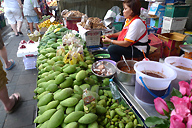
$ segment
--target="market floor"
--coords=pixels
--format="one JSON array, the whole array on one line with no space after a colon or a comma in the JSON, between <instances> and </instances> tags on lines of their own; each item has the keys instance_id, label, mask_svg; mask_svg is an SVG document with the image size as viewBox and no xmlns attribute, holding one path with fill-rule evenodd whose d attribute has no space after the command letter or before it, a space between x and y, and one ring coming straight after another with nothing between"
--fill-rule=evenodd
<instances>
[{"instance_id":1,"label":"market floor","mask_svg":"<svg viewBox=\"0 0 192 128\"><path fill-rule=\"evenodd\" d=\"M8 71L6 71L7 73L7 77L9 81L7 85L9 95L10 95L15 92L19 92L20 93L22 98L21 101L19 108L15 112L11 114L7 114L4 110L4 108L2 102L0 102L0 128L34 128L35 126L33 122L36 112L36 100L33 99L34 94L35 95L33 91L36 87L37 70L36 69L26 70L25 69L23 61L23 58L18 58L17 55L17 51L19 44L21 40L25 40L28 41L29 39L27 35L26 25L24 21L24 23L22 27L23 36L17 36L19 37L14 36L14 33L10 27L10 25L7 25L6 27L1 30L4 42L5 43L8 55L8 59L12 59L15 61L16 65L12 70ZM4 63L1 57L0 58L3 63Z\"/></svg>"}]
</instances>

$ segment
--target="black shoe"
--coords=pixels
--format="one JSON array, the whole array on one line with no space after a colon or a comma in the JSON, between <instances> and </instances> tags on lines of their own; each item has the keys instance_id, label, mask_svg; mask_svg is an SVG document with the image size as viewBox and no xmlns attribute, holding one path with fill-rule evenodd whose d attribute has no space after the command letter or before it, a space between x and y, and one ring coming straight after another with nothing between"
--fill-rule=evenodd
<instances>
[{"instance_id":1,"label":"black shoe","mask_svg":"<svg viewBox=\"0 0 192 128\"><path fill-rule=\"evenodd\" d=\"M16 37L19 36L18 32L16 36L15 34Z\"/></svg>"},{"instance_id":2,"label":"black shoe","mask_svg":"<svg viewBox=\"0 0 192 128\"><path fill-rule=\"evenodd\" d=\"M17 33L23 35L23 33L21 32L19 32Z\"/></svg>"}]
</instances>

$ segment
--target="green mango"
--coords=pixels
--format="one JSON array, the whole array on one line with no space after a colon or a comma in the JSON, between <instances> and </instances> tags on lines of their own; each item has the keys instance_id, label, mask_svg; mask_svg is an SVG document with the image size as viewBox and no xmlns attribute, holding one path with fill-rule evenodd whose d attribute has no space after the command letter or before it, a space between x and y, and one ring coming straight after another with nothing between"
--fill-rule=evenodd
<instances>
[{"instance_id":1,"label":"green mango","mask_svg":"<svg viewBox=\"0 0 192 128\"><path fill-rule=\"evenodd\" d=\"M63 82L59 85L61 88L65 88L69 87L73 85L73 79L70 77L66 77L64 81L65 82Z\"/></svg>"},{"instance_id":2,"label":"green mango","mask_svg":"<svg viewBox=\"0 0 192 128\"><path fill-rule=\"evenodd\" d=\"M59 32L64 32L69 29L64 27L60 29Z\"/></svg>"},{"instance_id":3,"label":"green mango","mask_svg":"<svg viewBox=\"0 0 192 128\"><path fill-rule=\"evenodd\" d=\"M56 56L56 53L47 53L45 56L51 59L52 58Z\"/></svg>"},{"instance_id":4,"label":"green mango","mask_svg":"<svg viewBox=\"0 0 192 128\"><path fill-rule=\"evenodd\" d=\"M88 125L88 128L99 128L99 126L97 122L97 121L94 122Z\"/></svg>"},{"instance_id":5,"label":"green mango","mask_svg":"<svg viewBox=\"0 0 192 128\"><path fill-rule=\"evenodd\" d=\"M64 100L73 94L73 89L71 88L66 88L56 94L54 96L55 101L56 100L61 100L59 101Z\"/></svg>"},{"instance_id":6,"label":"green mango","mask_svg":"<svg viewBox=\"0 0 192 128\"><path fill-rule=\"evenodd\" d=\"M48 72L52 70L52 66L46 66L45 69L46 72Z\"/></svg>"},{"instance_id":7,"label":"green mango","mask_svg":"<svg viewBox=\"0 0 192 128\"><path fill-rule=\"evenodd\" d=\"M47 60L47 63L50 65L54 65L55 61L53 60Z\"/></svg>"},{"instance_id":8,"label":"green mango","mask_svg":"<svg viewBox=\"0 0 192 128\"><path fill-rule=\"evenodd\" d=\"M81 99L75 107L75 111L84 111L84 101Z\"/></svg>"},{"instance_id":9,"label":"green mango","mask_svg":"<svg viewBox=\"0 0 192 128\"><path fill-rule=\"evenodd\" d=\"M67 115L75 111L75 108L73 107L67 107L66 112Z\"/></svg>"},{"instance_id":10,"label":"green mango","mask_svg":"<svg viewBox=\"0 0 192 128\"><path fill-rule=\"evenodd\" d=\"M72 122L68 124L63 128L78 128L78 123L76 122Z\"/></svg>"},{"instance_id":11,"label":"green mango","mask_svg":"<svg viewBox=\"0 0 192 128\"><path fill-rule=\"evenodd\" d=\"M51 92L47 91L44 91L44 92L37 96L38 101L39 100L45 95Z\"/></svg>"},{"instance_id":12,"label":"green mango","mask_svg":"<svg viewBox=\"0 0 192 128\"><path fill-rule=\"evenodd\" d=\"M47 128L57 128L60 124L61 126L62 121L63 123L64 117L64 113L62 109L60 109L56 111L51 117L48 123Z\"/></svg>"},{"instance_id":13,"label":"green mango","mask_svg":"<svg viewBox=\"0 0 192 128\"><path fill-rule=\"evenodd\" d=\"M79 124L79 128L87 128L87 125L83 124Z\"/></svg>"},{"instance_id":14,"label":"green mango","mask_svg":"<svg viewBox=\"0 0 192 128\"><path fill-rule=\"evenodd\" d=\"M104 107L99 105L96 105L96 113L100 115L103 114L105 114L107 111L108 110Z\"/></svg>"},{"instance_id":15,"label":"green mango","mask_svg":"<svg viewBox=\"0 0 192 128\"><path fill-rule=\"evenodd\" d=\"M98 81L98 77L96 75L92 75L89 77L96 81Z\"/></svg>"},{"instance_id":16,"label":"green mango","mask_svg":"<svg viewBox=\"0 0 192 128\"><path fill-rule=\"evenodd\" d=\"M38 114L41 115L46 111L46 106L48 105L43 105L45 106L41 106L37 109L39 109ZM36 123L37 123L37 122L36 121Z\"/></svg>"},{"instance_id":17,"label":"green mango","mask_svg":"<svg viewBox=\"0 0 192 128\"><path fill-rule=\"evenodd\" d=\"M56 112L56 109L50 109L46 111L41 115L40 116L38 119L38 123L42 123L50 119L52 115Z\"/></svg>"},{"instance_id":18,"label":"green mango","mask_svg":"<svg viewBox=\"0 0 192 128\"><path fill-rule=\"evenodd\" d=\"M87 84L92 85L96 84L95 83L95 82L92 78L88 77L87 76L84 80Z\"/></svg>"},{"instance_id":19,"label":"green mango","mask_svg":"<svg viewBox=\"0 0 192 128\"><path fill-rule=\"evenodd\" d=\"M77 73L72 73L74 74L70 74L69 77L73 78L71 79L76 79L76 77Z\"/></svg>"},{"instance_id":20,"label":"green mango","mask_svg":"<svg viewBox=\"0 0 192 128\"><path fill-rule=\"evenodd\" d=\"M48 53L48 51L44 49L42 49L41 51L40 49L40 54L44 55Z\"/></svg>"},{"instance_id":21,"label":"green mango","mask_svg":"<svg viewBox=\"0 0 192 128\"><path fill-rule=\"evenodd\" d=\"M82 116L84 116L85 113L81 111L76 111L74 112L73 112L68 115L67 116L64 120L65 123L77 122Z\"/></svg>"},{"instance_id":22,"label":"green mango","mask_svg":"<svg viewBox=\"0 0 192 128\"><path fill-rule=\"evenodd\" d=\"M76 80L79 81L84 80L86 78L87 74L85 70L82 70L78 72L76 76Z\"/></svg>"},{"instance_id":23,"label":"green mango","mask_svg":"<svg viewBox=\"0 0 192 128\"><path fill-rule=\"evenodd\" d=\"M91 91L94 92L98 92L99 90L99 85L95 85L91 87Z\"/></svg>"},{"instance_id":24,"label":"green mango","mask_svg":"<svg viewBox=\"0 0 192 128\"><path fill-rule=\"evenodd\" d=\"M51 93L47 93L49 94L45 94L42 98L40 98L37 104L38 107L45 105L47 105L53 98L53 94Z\"/></svg>"},{"instance_id":25,"label":"green mango","mask_svg":"<svg viewBox=\"0 0 192 128\"><path fill-rule=\"evenodd\" d=\"M82 124L90 124L96 121L97 119L98 118L96 114L92 113L87 113L89 114L86 114L79 119L78 122Z\"/></svg>"},{"instance_id":26,"label":"green mango","mask_svg":"<svg viewBox=\"0 0 192 128\"><path fill-rule=\"evenodd\" d=\"M50 46L54 49L57 49L58 46L60 46L60 44L56 43L55 43Z\"/></svg>"},{"instance_id":27,"label":"green mango","mask_svg":"<svg viewBox=\"0 0 192 128\"><path fill-rule=\"evenodd\" d=\"M48 53L56 53L56 50L52 48L46 48L46 51L48 51Z\"/></svg>"},{"instance_id":28,"label":"green mango","mask_svg":"<svg viewBox=\"0 0 192 128\"><path fill-rule=\"evenodd\" d=\"M56 101L52 101L47 104L45 108L47 110L55 108L58 106L59 102L58 100L54 100Z\"/></svg>"},{"instance_id":29,"label":"green mango","mask_svg":"<svg viewBox=\"0 0 192 128\"><path fill-rule=\"evenodd\" d=\"M79 61L79 64L81 68L87 69L88 67L87 63L83 61Z\"/></svg>"},{"instance_id":30,"label":"green mango","mask_svg":"<svg viewBox=\"0 0 192 128\"><path fill-rule=\"evenodd\" d=\"M82 95L83 94L83 90L77 85L74 85L74 93Z\"/></svg>"},{"instance_id":31,"label":"green mango","mask_svg":"<svg viewBox=\"0 0 192 128\"><path fill-rule=\"evenodd\" d=\"M80 85L84 82L82 81L74 80L73 83L73 85Z\"/></svg>"},{"instance_id":32,"label":"green mango","mask_svg":"<svg viewBox=\"0 0 192 128\"><path fill-rule=\"evenodd\" d=\"M70 65L62 70L64 71L62 72L66 73L71 74L75 72L76 70L76 66L74 65Z\"/></svg>"},{"instance_id":33,"label":"green mango","mask_svg":"<svg viewBox=\"0 0 192 128\"><path fill-rule=\"evenodd\" d=\"M38 94L40 94L44 92L46 90L43 88L39 88L37 91Z\"/></svg>"},{"instance_id":34,"label":"green mango","mask_svg":"<svg viewBox=\"0 0 192 128\"><path fill-rule=\"evenodd\" d=\"M78 98L76 99L81 100L82 99L82 95L77 94L73 93L71 97Z\"/></svg>"},{"instance_id":35,"label":"green mango","mask_svg":"<svg viewBox=\"0 0 192 128\"><path fill-rule=\"evenodd\" d=\"M51 85L50 83L46 89L47 91L54 92L58 90L58 88L57 84L53 83Z\"/></svg>"},{"instance_id":36,"label":"green mango","mask_svg":"<svg viewBox=\"0 0 192 128\"><path fill-rule=\"evenodd\" d=\"M62 68L58 66L55 65L52 67L53 71L57 71L62 72Z\"/></svg>"},{"instance_id":37,"label":"green mango","mask_svg":"<svg viewBox=\"0 0 192 128\"><path fill-rule=\"evenodd\" d=\"M59 74L57 77L56 75L55 82L57 84L59 84L63 82L67 76L67 74L66 73L63 73Z\"/></svg>"},{"instance_id":38,"label":"green mango","mask_svg":"<svg viewBox=\"0 0 192 128\"><path fill-rule=\"evenodd\" d=\"M68 98L60 102L60 103L62 106L71 107L75 106L79 101L77 98L71 97L69 98Z\"/></svg>"}]
</instances>

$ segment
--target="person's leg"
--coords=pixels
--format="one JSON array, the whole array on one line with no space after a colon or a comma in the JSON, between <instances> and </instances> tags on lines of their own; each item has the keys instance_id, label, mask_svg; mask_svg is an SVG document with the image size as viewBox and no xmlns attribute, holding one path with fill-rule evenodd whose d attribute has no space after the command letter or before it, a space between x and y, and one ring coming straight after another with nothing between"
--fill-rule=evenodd
<instances>
[{"instance_id":1,"label":"person's leg","mask_svg":"<svg viewBox=\"0 0 192 128\"><path fill-rule=\"evenodd\" d=\"M39 28L37 23L35 23L36 30L39 31Z\"/></svg>"},{"instance_id":2,"label":"person's leg","mask_svg":"<svg viewBox=\"0 0 192 128\"><path fill-rule=\"evenodd\" d=\"M36 30L39 31L39 27L38 26L39 20L38 16L34 16L30 18L32 19L34 24L35 24Z\"/></svg>"},{"instance_id":3,"label":"person's leg","mask_svg":"<svg viewBox=\"0 0 192 128\"><path fill-rule=\"evenodd\" d=\"M132 52L131 47L124 47L116 45L111 45L108 47L108 51L110 55L111 59L117 62L121 60L122 55L123 55L127 58L132 58Z\"/></svg>"},{"instance_id":4,"label":"person's leg","mask_svg":"<svg viewBox=\"0 0 192 128\"><path fill-rule=\"evenodd\" d=\"M0 60L0 99L2 102L4 106L4 109L7 111L13 110L12 109L14 106L16 102L16 100L20 99L19 98L19 95L17 93L11 94L13 95L9 97L8 94L7 88L6 85L8 80L6 76L6 72L5 72L2 67L2 63Z\"/></svg>"},{"instance_id":5,"label":"person's leg","mask_svg":"<svg viewBox=\"0 0 192 128\"><path fill-rule=\"evenodd\" d=\"M29 27L32 34L33 32L33 23L29 23Z\"/></svg>"},{"instance_id":6,"label":"person's leg","mask_svg":"<svg viewBox=\"0 0 192 128\"><path fill-rule=\"evenodd\" d=\"M17 24L11 24L11 28L12 28L16 36L18 36L18 32L17 34L18 31L17 30Z\"/></svg>"},{"instance_id":7,"label":"person's leg","mask_svg":"<svg viewBox=\"0 0 192 128\"><path fill-rule=\"evenodd\" d=\"M18 32L21 32L22 23L24 22L21 21L17 21L17 28Z\"/></svg>"}]
</instances>

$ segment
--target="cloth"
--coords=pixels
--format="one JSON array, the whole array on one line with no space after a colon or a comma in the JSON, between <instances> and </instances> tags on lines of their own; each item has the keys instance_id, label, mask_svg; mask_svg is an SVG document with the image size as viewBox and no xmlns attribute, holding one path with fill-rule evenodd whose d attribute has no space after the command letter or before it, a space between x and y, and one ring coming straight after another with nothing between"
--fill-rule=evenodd
<instances>
[{"instance_id":1,"label":"cloth","mask_svg":"<svg viewBox=\"0 0 192 128\"><path fill-rule=\"evenodd\" d=\"M16 1L18 0L4 0L4 8L18 8L19 10L20 7L18 2Z\"/></svg>"},{"instance_id":2,"label":"cloth","mask_svg":"<svg viewBox=\"0 0 192 128\"><path fill-rule=\"evenodd\" d=\"M124 47L117 45L111 45L108 47L108 51L111 57L111 59L117 62L121 60L122 55L124 55L126 59L127 58L132 58L132 51L135 59L136 58L143 57L143 53L141 52L136 48L131 46L129 47ZM132 50L133 47L133 52Z\"/></svg>"},{"instance_id":3,"label":"cloth","mask_svg":"<svg viewBox=\"0 0 192 128\"><path fill-rule=\"evenodd\" d=\"M0 32L0 50L3 48L4 44L1 34Z\"/></svg>"},{"instance_id":4,"label":"cloth","mask_svg":"<svg viewBox=\"0 0 192 128\"><path fill-rule=\"evenodd\" d=\"M30 23L39 23L39 19L38 16L26 16L26 18L29 24Z\"/></svg>"},{"instance_id":5,"label":"cloth","mask_svg":"<svg viewBox=\"0 0 192 128\"><path fill-rule=\"evenodd\" d=\"M6 85L8 82L8 80L6 76L6 73L3 69L3 65L0 59L0 89L1 91L2 87L6 86Z\"/></svg>"},{"instance_id":6,"label":"cloth","mask_svg":"<svg viewBox=\"0 0 192 128\"><path fill-rule=\"evenodd\" d=\"M7 17L9 25L10 24L16 24L16 21L23 21L23 18L22 13L20 8L5 8L4 10L6 18Z\"/></svg>"},{"instance_id":7,"label":"cloth","mask_svg":"<svg viewBox=\"0 0 192 128\"><path fill-rule=\"evenodd\" d=\"M146 26L138 16L136 16L130 21L127 19L125 22L125 24L122 31L121 32L118 38L118 40L126 40L133 43L130 45L133 45L135 41L139 41L140 43L144 43L148 42L148 37L147 30ZM147 50L147 46L145 45L146 46L138 45L140 46L136 45L138 46L133 46L135 47L141 51L142 53L142 49L146 54ZM144 33L145 35L139 40L139 39ZM145 33L146 31L146 35Z\"/></svg>"},{"instance_id":8,"label":"cloth","mask_svg":"<svg viewBox=\"0 0 192 128\"><path fill-rule=\"evenodd\" d=\"M37 1L38 0L24 0L23 10L24 16L37 16L37 14L34 9L35 8L39 8L40 7Z\"/></svg>"}]
</instances>

